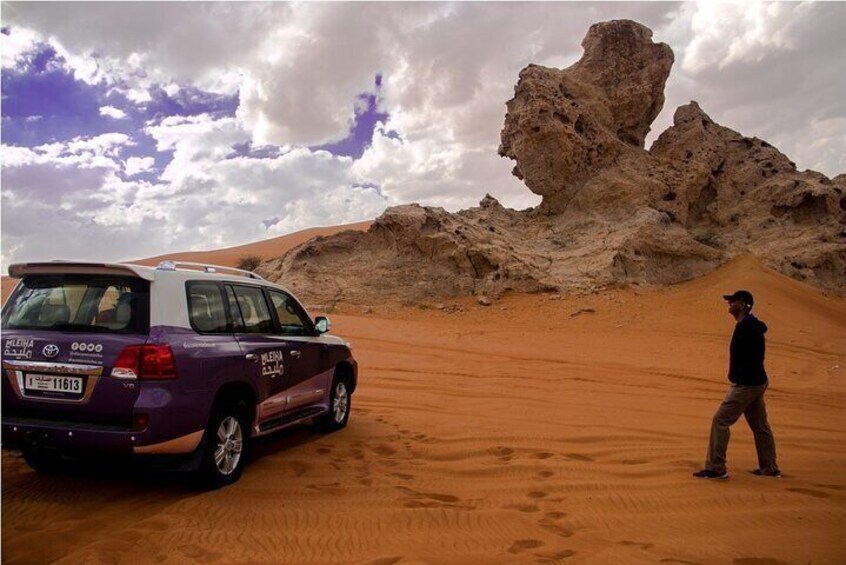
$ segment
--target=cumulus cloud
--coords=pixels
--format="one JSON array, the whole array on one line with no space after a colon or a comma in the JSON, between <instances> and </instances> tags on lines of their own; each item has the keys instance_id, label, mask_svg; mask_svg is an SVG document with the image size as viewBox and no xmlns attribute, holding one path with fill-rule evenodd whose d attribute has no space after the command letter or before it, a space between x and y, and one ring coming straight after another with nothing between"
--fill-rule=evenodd
<instances>
[{"instance_id":1,"label":"cumulus cloud","mask_svg":"<svg viewBox=\"0 0 846 565\"><path fill-rule=\"evenodd\" d=\"M103 106L99 108L100 115L105 116L116 119L122 119L126 117L126 113L119 109L112 106Z\"/></svg>"},{"instance_id":2,"label":"cumulus cloud","mask_svg":"<svg viewBox=\"0 0 846 565\"><path fill-rule=\"evenodd\" d=\"M379 214L390 202L378 192L359 187L367 181L353 172L351 158L334 156L324 151L313 151L303 147L289 148L272 158L255 158L233 155L233 146L250 138L237 119L230 118L215 119L205 115L191 118L169 118L147 130L156 140L159 148L173 150L173 159L160 177L169 183L167 206L189 230L193 224L203 236L205 245L231 245L317 225L332 225L363 220Z\"/></svg>"},{"instance_id":3,"label":"cumulus cloud","mask_svg":"<svg viewBox=\"0 0 846 565\"><path fill-rule=\"evenodd\" d=\"M136 3L103 3L88 6L76 3L53 3L49 5L33 6L26 2L8 2L3 5L5 23L11 26L13 33L18 29L36 30L45 36L49 36L54 46L70 63L78 78L91 82L106 81L118 87L139 91L154 84L164 84L172 81L194 84L205 90L228 93L237 90L238 69L245 67L258 55L258 50L291 9L287 3L229 3L189 2L152 4Z\"/></svg>"},{"instance_id":4,"label":"cumulus cloud","mask_svg":"<svg viewBox=\"0 0 846 565\"><path fill-rule=\"evenodd\" d=\"M127 176L132 176L151 170L155 164L155 159L152 157L129 157L125 163L125 172Z\"/></svg>"},{"instance_id":5,"label":"cumulus cloud","mask_svg":"<svg viewBox=\"0 0 846 565\"><path fill-rule=\"evenodd\" d=\"M29 59L29 54L33 52L42 39L40 35L32 30L24 28L16 28L0 35L0 58L3 70L16 70L20 71L24 69Z\"/></svg>"},{"instance_id":6,"label":"cumulus cloud","mask_svg":"<svg viewBox=\"0 0 846 565\"><path fill-rule=\"evenodd\" d=\"M173 151L173 158L156 183L131 178L153 167L155 161L149 157L122 157L134 141L124 134L111 134L30 148L3 146L3 260L10 261L22 258L131 259L175 249L207 249L244 243L313 226L356 222L376 216L391 202L351 170L352 159L298 147L271 158L234 157L232 146L250 137L234 118L192 117L171 117L146 129L161 149ZM107 241L109 246L91 246L92 241ZM105 236L113 229L116 237Z\"/></svg>"}]
</instances>

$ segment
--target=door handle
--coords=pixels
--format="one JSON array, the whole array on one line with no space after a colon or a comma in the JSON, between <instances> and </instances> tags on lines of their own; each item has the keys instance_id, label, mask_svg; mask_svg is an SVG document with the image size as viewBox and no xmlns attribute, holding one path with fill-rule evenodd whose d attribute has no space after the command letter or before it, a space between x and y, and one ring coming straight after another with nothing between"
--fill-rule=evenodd
<instances>
[{"instance_id":1,"label":"door handle","mask_svg":"<svg viewBox=\"0 0 846 565\"><path fill-rule=\"evenodd\" d=\"M300 350L292 350L290 353L291 356L295 358L300 358L302 354Z\"/></svg>"},{"instance_id":2,"label":"door handle","mask_svg":"<svg viewBox=\"0 0 846 565\"><path fill-rule=\"evenodd\" d=\"M256 361L258 360L258 356L254 353L250 353L245 355L245 358L250 361Z\"/></svg>"}]
</instances>

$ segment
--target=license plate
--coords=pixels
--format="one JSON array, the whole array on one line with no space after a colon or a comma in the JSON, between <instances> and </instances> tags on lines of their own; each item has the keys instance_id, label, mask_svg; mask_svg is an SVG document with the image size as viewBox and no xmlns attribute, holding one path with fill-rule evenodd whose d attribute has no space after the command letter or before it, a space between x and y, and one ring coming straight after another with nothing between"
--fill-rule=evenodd
<instances>
[{"instance_id":1,"label":"license plate","mask_svg":"<svg viewBox=\"0 0 846 565\"><path fill-rule=\"evenodd\" d=\"M80 395L83 391L83 381L82 377L66 376L31 374L27 374L25 380L25 387L26 391L60 393L74 395Z\"/></svg>"}]
</instances>

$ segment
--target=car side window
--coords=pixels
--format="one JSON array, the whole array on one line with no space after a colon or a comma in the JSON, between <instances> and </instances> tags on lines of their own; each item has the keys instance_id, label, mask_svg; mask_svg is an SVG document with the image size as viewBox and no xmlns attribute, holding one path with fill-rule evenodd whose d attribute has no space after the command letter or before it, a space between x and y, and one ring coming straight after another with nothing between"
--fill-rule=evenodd
<instances>
[{"instance_id":1,"label":"car side window","mask_svg":"<svg viewBox=\"0 0 846 565\"><path fill-rule=\"evenodd\" d=\"M245 333L260 333L265 334L273 332L273 324L270 311L261 288L257 287L236 285L232 285L238 308L240 312L244 327L240 330Z\"/></svg>"},{"instance_id":2,"label":"car side window","mask_svg":"<svg viewBox=\"0 0 846 565\"><path fill-rule=\"evenodd\" d=\"M243 321L237 301L233 290L231 286L227 285L225 287L226 296L232 321L232 331L236 333L244 333L244 328Z\"/></svg>"},{"instance_id":3,"label":"car side window","mask_svg":"<svg viewBox=\"0 0 846 565\"><path fill-rule=\"evenodd\" d=\"M193 328L200 333L227 333L229 329L221 286L215 283L195 282L190 282L186 284L187 289L190 321Z\"/></svg>"},{"instance_id":4,"label":"car side window","mask_svg":"<svg viewBox=\"0 0 846 565\"><path fill-rule=\"evenodd\" d=\"M311 324L305 314L293 298L282 292L270 290L269 294L280 325L280 333L287 335L301 336L312 335Z\"/></svg>"}]
</instances>

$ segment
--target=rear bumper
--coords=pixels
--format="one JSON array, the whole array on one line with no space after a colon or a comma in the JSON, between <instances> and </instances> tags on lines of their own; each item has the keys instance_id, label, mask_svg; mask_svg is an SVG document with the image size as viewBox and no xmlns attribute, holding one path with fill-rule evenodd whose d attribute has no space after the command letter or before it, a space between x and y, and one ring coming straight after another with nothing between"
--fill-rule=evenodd
<instances>
[{"instance_id":1,"label":"rear bumper","mask_svg":"<svg viewBox=\"0 0 846 565\"><path fill-rule=\"evenodd\" d=\"M71 454L102 453L119 454L186 454L195 451L202 441L203 429L182 436L158 443L151 443L150 432L146 430L135 430L114 426L58 421L21 417L3 417L2 422L2 444L4 448L35 449L46 449Z\"/></svg>"}]
</instances>

